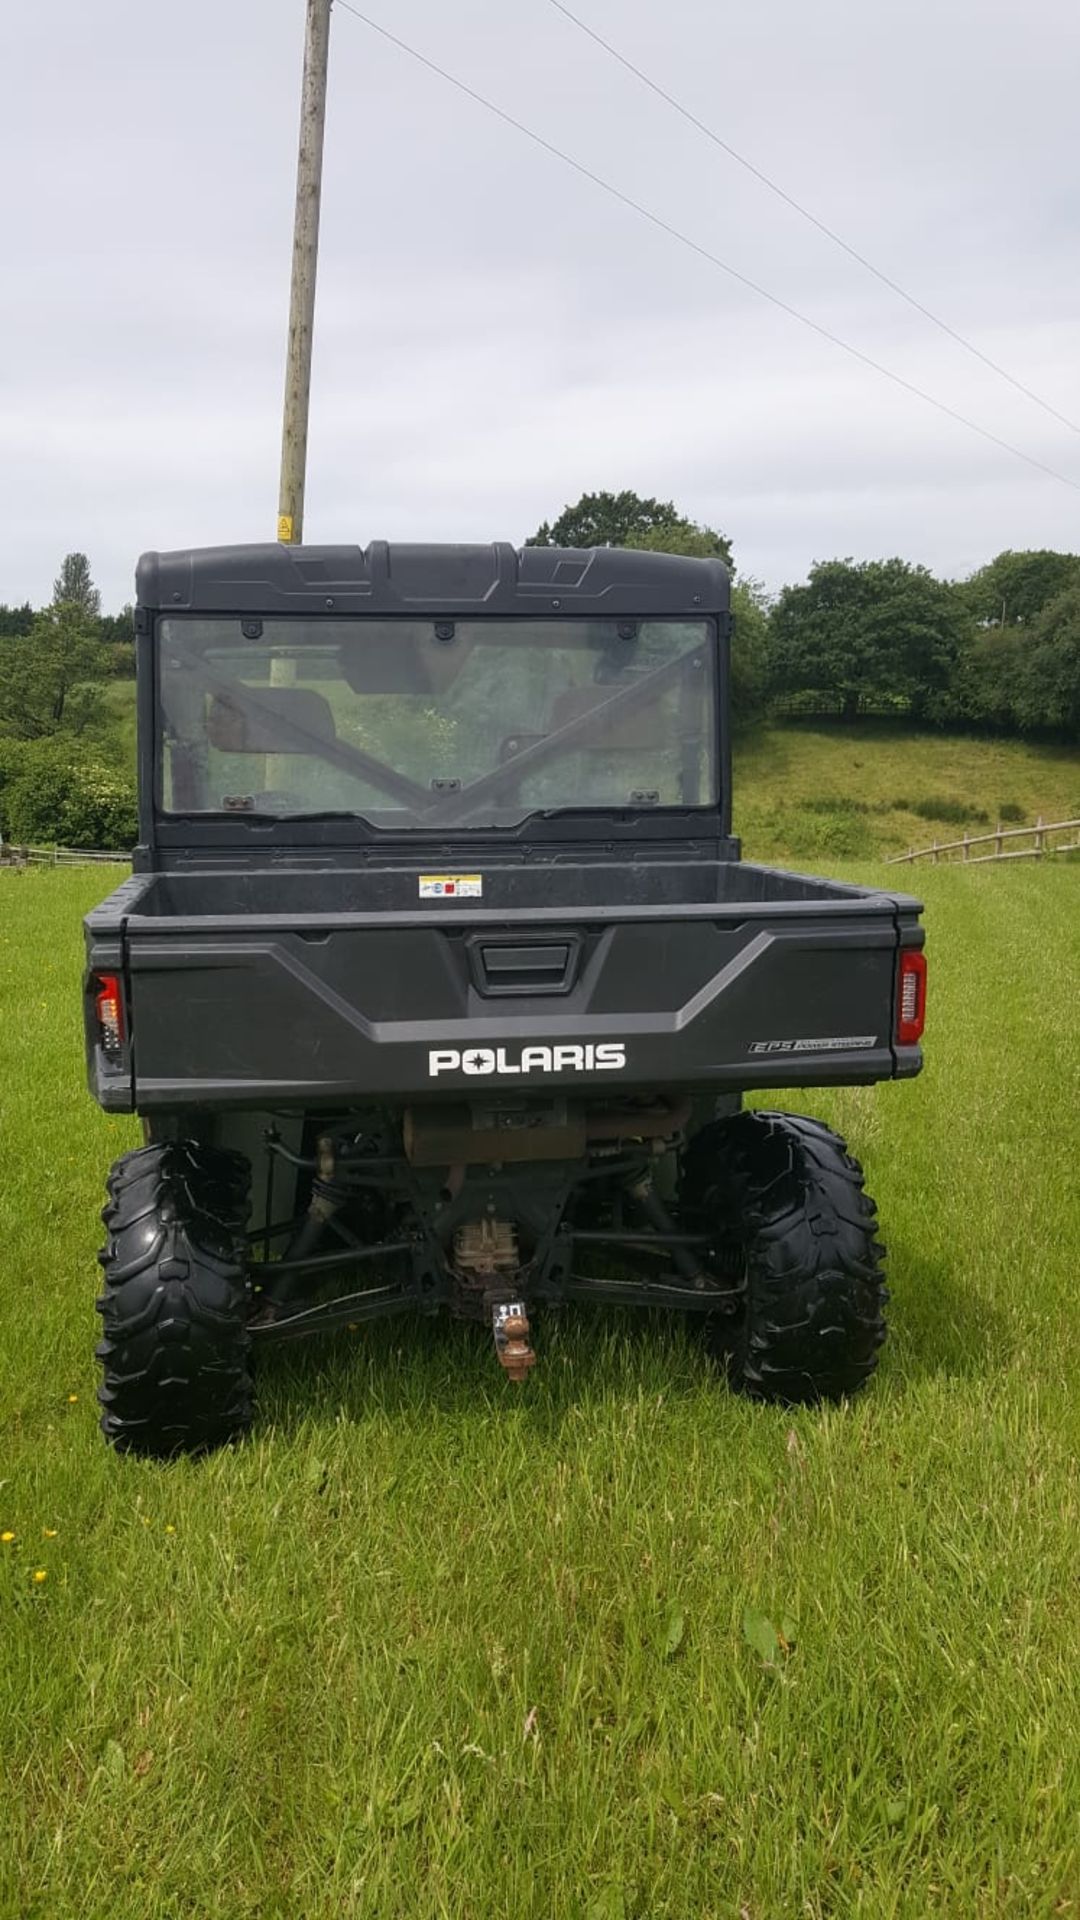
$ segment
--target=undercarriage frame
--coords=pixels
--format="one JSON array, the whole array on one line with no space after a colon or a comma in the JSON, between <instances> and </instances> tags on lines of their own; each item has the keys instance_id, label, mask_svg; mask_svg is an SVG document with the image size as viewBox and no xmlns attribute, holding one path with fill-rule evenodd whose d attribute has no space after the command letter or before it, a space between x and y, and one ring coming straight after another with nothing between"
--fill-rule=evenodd
<instances>
[{"instance_id":1,"label":"undercarriage frame","mask_svg":"<svg viewBox=\"0 0 1080 1920\"><path fill-rule=\"evenodd\" d=\"M265 1131L267 1223L248 1235L254 1302L250 1336L260 1346L404 1313L449 1313L491 1325L500 1360L515 1379L528 1368L528 1309L577 1302L622 1306L662 1306L702 1314L735 1313L744 1288L738 1250L681 1213L671 1189L686 1103L652 1100L632 1119L616 1111L552 1116L529 1109L529 1121L507 1135L505 1159L476 1163L460 1157L440 1166L417 1165L417 1125L387 1115L374 1127L356 1128L355 1119L320 1128L310 1153L292 1151L272 1126ZM308 1202L289 1220L273 1221L273 1165L285 1162ZM580 1126L581 1152L571 1159L530 1157L565 1141L568 1127ZM374 1264L392 1272L375 1283L313 1299L329 1285L355 1280ZM438 1142L455 1144L444 1126Z\"/></svg>"}]
</instances>

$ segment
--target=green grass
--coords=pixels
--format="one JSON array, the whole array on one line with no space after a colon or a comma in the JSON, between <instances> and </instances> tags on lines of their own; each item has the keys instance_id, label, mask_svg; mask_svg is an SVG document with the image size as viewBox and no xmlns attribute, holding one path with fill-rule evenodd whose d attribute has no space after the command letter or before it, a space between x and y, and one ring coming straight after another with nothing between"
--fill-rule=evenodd
<instances>
[{"instance_id":1,"label":"green grass","mask_svg":"<svg viewBox=\"0 0 1080 1920\"><path fill-rule=\"evenodd\" d=\"M679 1323L572 1313L540 1330L541 1362L522 1392L505 1385L479 1331L406 1322L267 1357L252 1441L206 1462L161 1466L113 1457L96 1432L93 1298L101 1176L135 1129L98 1113L82 1090L78 918L104 888L94 872L0 874L0 1352L0 1530L0 1740L5 1788L0 1834L0 1914L7 1920L454 1918L458 1920L823 1920L827 1916L1035 1920L1080 1911L1080 1316L1077 1312L1080 872L1021 866L912 873L927 898L932 987L928 1069L920 1082L792 1097L842 1128L865 1161L890 1248L893 1332L878 1380L852 1407L790 1414L728 1397Z\"/></svg>"},{"instance_id":2,"label":"green grass","mask_svg":"<svg viewBox=\"0 0 1080 1920\"><path fill-rule=\"evenodd\" d=\"M1022 824L1080 818L1080 758L1075 749L1045 747L1022 741L913 733L889 724L867 721L852 726L763 728L737 745L734 782L736 827L751 858L803 862L872 858L948 841L994 829L999 820Z\"/></svg>"}]
</instances>

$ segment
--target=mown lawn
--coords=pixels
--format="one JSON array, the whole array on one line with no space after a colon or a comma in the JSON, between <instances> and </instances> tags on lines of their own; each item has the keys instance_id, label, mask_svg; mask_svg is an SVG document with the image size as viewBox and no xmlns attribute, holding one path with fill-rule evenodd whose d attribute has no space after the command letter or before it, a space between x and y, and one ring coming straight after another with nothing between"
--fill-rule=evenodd
<instances>
[{"instance_id":1,"label":"mown lawn","mask_svg":"<svg viewBox=\"0 0 1080 1920\"><path fill-rule=\"evenodd\" d=\"M80 914L104 889L95 872L0 874L0 1398L0 1747L0 1915L20 1920L377 1916L377 1920L757 1920L1080 1915L1080 1184L1080 872L1016 865L910 874L927 899L932 981L928 1071L917 1083L803 1097L864 1156L890 1248L893 1335L871 1392L849 1408L789 1414L729 1398L682 1327L659 1320L571 1316L541 1329L541 1361L523 1392L505 1385L478 1331L404 1322L267 1358L254 1439L203 1464L154 1465L111 1456L96 1431L93 1298L101 1176L135 1130L98 1114L83 1091L78 1000Z\"/></svg>"}]
</instances>

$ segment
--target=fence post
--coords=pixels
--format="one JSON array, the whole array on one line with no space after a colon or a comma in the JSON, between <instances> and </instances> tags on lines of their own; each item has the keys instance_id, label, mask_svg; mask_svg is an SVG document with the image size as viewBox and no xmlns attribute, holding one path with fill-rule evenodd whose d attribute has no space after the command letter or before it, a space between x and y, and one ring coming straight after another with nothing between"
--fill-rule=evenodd
<instances>
[{"instance_id":1,"label":"fence post","mask_svg":"<svg viewBox=\"0 0 1080 1920\"><path fill-rule=\"evenodd\" d=\"M1035 851L1040 857L1044 850L1044 819L1040 813L1037 820L1035 834Z\"/></svg>"}]
</instances>

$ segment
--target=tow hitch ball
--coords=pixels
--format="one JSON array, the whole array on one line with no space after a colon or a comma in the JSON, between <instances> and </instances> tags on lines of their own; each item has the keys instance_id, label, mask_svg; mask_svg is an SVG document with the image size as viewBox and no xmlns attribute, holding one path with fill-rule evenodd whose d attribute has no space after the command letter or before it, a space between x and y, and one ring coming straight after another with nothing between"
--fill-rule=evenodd
<instances>
[{"instance_id":1,"label":"tow hitch ball","mask_svg":"<svg viewBox=\"0 0 1080 1920\"><path fill-rule=\"evenodd\" d=\"M492 1328L497 1358L511 1381L522 1383L538 1358L530 1343L530 1328L524 1301L519 1300L495 1302L492 1306Z\"/></svg>"}]
</instances>

